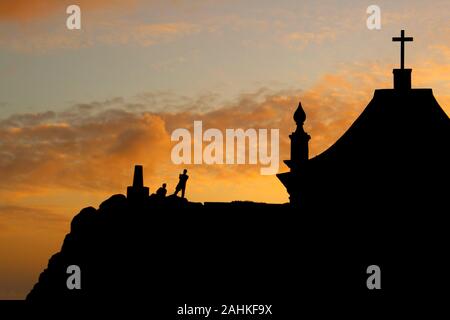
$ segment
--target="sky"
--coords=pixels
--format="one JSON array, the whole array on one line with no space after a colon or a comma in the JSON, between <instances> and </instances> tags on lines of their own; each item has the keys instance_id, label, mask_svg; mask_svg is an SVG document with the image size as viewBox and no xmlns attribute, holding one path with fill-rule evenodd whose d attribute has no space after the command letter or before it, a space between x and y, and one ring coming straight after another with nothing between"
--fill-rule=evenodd
<instances>
[{"instance_id":1,"label":"sky","mask_svg":"<svg viewBox=\"0 0 450 320\"><path fill-rule=\"evenodd\" d=\"M134 163L144 164L145 182L153 193L164 181L172 191L184 166L171 163L171 132L178 128L192 129L194 120L202 120L204 128L280 128L280 172L288 170L281 160L289 158L289 133L296 129L292 116L300 100L307 114L305 129L311 136L310 156L318 155L343 134L372 98L375 88L392 88L392 69L399 66L399 44L390 40L404 29L415 41L406 45L406 67L413 68L413 87L431 87L441 107L450 114L450 4L449 0L413 1L389 1L323 0L319 1L215 0L78 0L0 0L0 299L24 298L46 265L50 256L59 250L73 216L86 206L97 206L112 194L123 193L131 182ZM197 202L243 200L280 203L289 201L287 193L275 176L262 176L258 165L187 165L190 176L187 188L188 199ZM75 3L81 7L81 30L67 30L66 7ZM368 30L366 8L373 3L381 7L381 30Z\"/></svg>"}]
</instances>

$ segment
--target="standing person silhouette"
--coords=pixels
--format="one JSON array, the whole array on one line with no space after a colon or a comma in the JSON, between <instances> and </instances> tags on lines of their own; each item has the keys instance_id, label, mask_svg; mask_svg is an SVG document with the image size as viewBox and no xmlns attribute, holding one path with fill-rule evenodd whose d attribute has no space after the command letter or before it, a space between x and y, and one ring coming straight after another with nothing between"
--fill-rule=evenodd
<instances>
[{"instance_id":1,"label":"standing person silhouette","mask_svg":"<svg viewBox=\"0 0 450 320\"><path fill-rule=\"evenodd\" d=\"M182 193L181 197L184 198L185 196L186 183L189 177L186 173L187 173L187 169L184 169L182 174L179 175L179 181L176 187L176 189L174 194L177 195L180 190Z\"/></svg>"}]
</instances>

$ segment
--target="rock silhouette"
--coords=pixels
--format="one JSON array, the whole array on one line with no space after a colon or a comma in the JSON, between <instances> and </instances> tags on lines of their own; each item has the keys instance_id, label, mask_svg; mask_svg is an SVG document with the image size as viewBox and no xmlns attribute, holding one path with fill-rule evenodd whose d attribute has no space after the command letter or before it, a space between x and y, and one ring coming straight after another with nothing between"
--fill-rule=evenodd
<instances>
[{"instance_id":1,"label":"rock silhouette","mask_svg":"<svg viewBox=\"0 0 450 320\"><path fill-rule=\"evenodd\" d=\"M85 304L118 301L122 303L144 299L156 309L176 301L181 303L190 297L205 298L213 292L223 295L248 277L245 281L248 292L252 292L257 287L265 287L258 277L266 274L273 258L272 241L276 241L276 236L273 232L274 222L266 215L271 209L281 213L289 209L284 205L271 205L249 202L213 203L193 203L183 198L171 195L165 198L149 197L144 201L136 201L119 194L113 196L101 204L98 209L91 207L85 208L73 218L70 233L66 236L60 252L51 257L47 269L43 271L38 282L27 296L28 302L42 304L57 302ZM68 276L66 270L69 265L78 265L81 270L81 290L68 290L66 283ZM243 218L238 214L245 211L259 213ZM236 293L237 297L246 290Z\"/></svg>"},{"instance_id":2,"label":"rock silhouette","mask_svg":"<svg viewBox=\"0 0 450 320\"><path fill-rule=\"evenodd\" d=\"M215 203L192 203L182 198L171 196L162 199L149 197L147 201L136 203L119 194L103 202L98 209L91 207L83 209L72 220L70 233L66 237L60 251L51 257L38 282L27 296L27 301L34 305L74 305L81 311L86 306L109 313L120 308L131 308L134 312L152 309L152 316L173 317L177 306L189 303L220 305L226 303L268 303L275 304L278 316L296 314L300 302L304 312L317 310L324 301L331 306L349 300L369 308L372 302L382 308L388 297L395 299L399 296L418 300L426 292L433 296L435 284L440 284L448 263L441 253L444 247L444 233L439 226L446 226L438 219L429 219L425 213L405 220L405 215L381 214L368 210L358 215L329 212L301 213L289 205L275 205L247 202ZM383 269L383 294L368 292L365 283L367 266L375 263ZM78 265L81 270L81 290L67 290L68 265ZM437 231L434 235L425 239L417 236L418 227Z\"/></svg>"}]
</instances>

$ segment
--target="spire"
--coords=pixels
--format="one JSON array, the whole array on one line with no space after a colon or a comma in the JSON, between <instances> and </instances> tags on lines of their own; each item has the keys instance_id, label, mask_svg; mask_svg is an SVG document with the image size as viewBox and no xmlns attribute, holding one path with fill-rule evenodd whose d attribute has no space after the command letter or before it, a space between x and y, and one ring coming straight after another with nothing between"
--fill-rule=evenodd
<instances>
[{"instance_id":1,"label":"spire","mask_svg":"<svg viewBox=\"0 0 450 320\"><path fill-rule=\"evenodd\" d=\"M299 102L297 109L294 114L293 118L296 123L297 127L295 131L289 136L291 140L291 160L285 160L285 162L292 171L297 170L302 164L308 160L309 156L309 149L308 145L309 143L310 137L304 130L303 126L306 119L306 114L302 106L301 102Z\"/></svg>"},{"instance_id":2,"label":"spire","mask_svg":"<svg viewBox=\"0 0 450 320\"><path fill-rule=\"evenodd\" d=\"M296 130L289 135L291 142L291 154L290 159L283 162L290 168L290 172L277 174L278 179L281 181L286 188L290 196L290 203L295 206L302 206L302 196L303 192L301 184L299 184L299 180L302 180L302 176L306 169L307 169L309 157L309 145L310 135L304 131L303 125L306 119L306 114L300 101L297 108L294 113L293 118L297 125Z\"/></svg>"}]
</instances>

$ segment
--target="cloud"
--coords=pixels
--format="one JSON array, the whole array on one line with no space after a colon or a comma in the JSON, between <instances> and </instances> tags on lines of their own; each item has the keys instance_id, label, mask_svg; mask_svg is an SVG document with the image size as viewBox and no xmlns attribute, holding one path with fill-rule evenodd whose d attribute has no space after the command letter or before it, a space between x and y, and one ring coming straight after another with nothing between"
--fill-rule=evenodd
<instances>
[{"instance_id":1,"label":"cloud","mask_svg":"<svg viewBox=\"0 0 450 320\"><path fill-rule=\"evenodd\" d=\"M417 67L413 69L412 79L414 87L420 87L433 88L433 91L442 108L450 115L450 46L442 44L431 44L420 58L420 63Z\"/></svg>"},{"instance_id":2,"label":"cloud","mask_svg":"<svg viewBox=\"0 0 450 320\"><path fill-rule=\"evenodd\" d=\"M8 189L14 187L32 190L41 188L62 187L77 189L97 189L112 190L118 187L118 183L123 182L121 172L131 167L134 162L141 162L147 165L147 170L151 171L152 165L160 159L162 150L168 147L167 137L161 117L149 114L138 115L119 110L105 110L96 115L86 118L79 112L80 116L76 117L73 113L68 116L64 113L48 116L52 112L43 114L14 116L9 118L2 122L0 133L2 143L0 147L1 158L0 169L5 178L0 187ZM155 148L159 152L152 153L150 148ZM111 172L115 172L115 176L111 177Z\"/></svg>"},{"instance_id":3,"label":"cloud","mask_svg":"<svg viewBox=\"0 0 450 320\"><path fill-rule=\"evenodd\" d=\"M131 169L135 163L145 164L146 174L154 181L162 181L171 176L174 180L179 167L173 165L170 159L170 152L173 144L170 140L170 133L177 128L187 128L191 131L194 120L202 120L204 128L217 128L223 131L228 128L279 128L281 140L281 160L289 157L289 133L295 129L292 114L301 99L308 115L306 128L312 136L311 145L312 156L321 152L342 134L368 102L374 85L378 81L376 68L372 66L373 76L368 76L366 70L357 72L362 66L353 66L334 74L328 74L307 90L273 90L262 88L254 92L242 94L229 102L220 102L216 94L209 93L193 98L178 96L169 92L147 93L140 95L135 102L118 97L103 101L77 104L65 111L59 112L50 111L32 114L16 114L0 121L0 158L1 190L19 189L34 192L56 188L75 190L101 190L108 192L123 190L129 182ZM222 180L245 180L250 176L258 178L259 169L252 166L205 166L191 168L207 181L212 178ZM210 193L203 198L219 196ZM275 179L269 183L277 183Z\"/></svg>"},{"instance_id":4,"label":"cloud","mask_svg":"<svg viewBox=\"0 0 450 320\"><path fill-rule=\"evenodd\" d=\"M194 97L180 96L170 92L145 92L131 99L117 97L102 101L79 103L64 111L51 111L29 114L16 114L0 121L0 195L13 191L25 198L27 194L42 193L51 194L52 190L64 190L76 193L90 192L102 195L124 191L130 180L133 165L139 163L145 166L146 178L153 191L163 182L169 182L169 187L176 184L177 172L182 168L171 163L170 155L173 144L170 139L171 132L178 128L192 129L194 120L202 120L204 129L217 128L223 131L228 128L280 128L280 160L289 158L290 142L288 136L295 128L292 115L300 99L307 113L305 128L312 137L310 144L311 156L319 154L340 137L368 104L375 88L391 87L391 79L384 68L375 64L353 64L343 66L335 73L325 74L311 87L302 89L273 90L263 87L253 92L243 93L231 100L223 101L213 91ZM283 201L287 196L275 177L260 177L258 166L243 165L203 166L188 166L193 178L190 185L191 198L198 201L244 199L263 201ZM254 194L252 187L245 189L245 183L259 184L265 191L276 186L280 188L275 192ZM224 185L239 181L239 185L227 195L221 191ZM438 95L438 99L448 100L445 95ZM281 161L280 171L287 169ZM430 70L430 79L434 76Z\"/></svg>"},{"instance_id":5,"label":"cloud","mask_svg":"<svg viewBox=\"0 0 450 320\"><path fill-rule=\"evenodd\" d=\"M0 229L8 230L10 225L17 225L17 223L22 224L25 222L37 226L35 227L52 228L56 226L60 226L63 224L68 222L68 219L64 217L60 214L56 213L50 209L45 208L33 207L14 205L0 205Z\"/></svg>"},{"instance_id":6,"label":"cloud","mask_svg":"<svg viewBox=\"0 0 450 320\"><path fill-rule=\"evenodd\" d=\"M20 21L24 21L32 19L39 17L44 17L54 12L59 8L63 7L63 2L56 0L45 0L41 1L37 0L18 0L14 1L4 1L0 2L0 20Z\"/></svg>"},{"instance_id":7,"label":"cloud","mask_svg":"<svg viewBox=\"0 0 450 320\"><path fill-rule=\"evenodd\" d=\"M15 51L31 53L44 53L51 50L60 49L64 50L86 48L98 45L107 46L130 45L146 47L173 41L181 37L197 33L201 30L200 25L183 21L166 19L165 21L157 20L152 22L136 19L133 12L137 9L137 5L141 3L142 10L152 10L152 5L162 5L157 0L143 3L139 0L126 1L112 0L82 0L77 2L82 11L82 30L70 32L66 28L65 23L67 6L74 3L70 1L52 0L17 0L0 2L0 23L3 22L4 27L0 33L0 46ZM176 2L171 2L165 6L170 6Z\"/></svg>"},{"instance_id":8,"label":"cloud","mask_svg":"<svg viewBox=\"0 0 450 320\"><path fill-rule=\"evenodd\" d=\"M198 32L201 30L200 26L192 23L179 22L152 24L143 24L125 23L117 23L105 25L102 26L102 31L95 37L94 42L97 43L109 45L119 45L132 44L146 47L161 43L172 41L180 37L193 34Z\"/></svg>"},{"instance_id":9,"label":"cloud","mask_svg":"<svg viewBox=\"0 0 450 320\"><path fill-rule=\"evenodd\" d=\"M316 32L302 32L298 31L285 34L281 37L281 43L285 45L290 48L301 50L307 46L311 44L321 44L327 41L332 41L336 40L336 35L337 37L336 31L330 28L323 28Z\"/></svg>"},{"instance_id":10,"label":"cloud","mask_svg":"<svg viewBox=\"0 0 450 320\"><path fill-rule=\"evenodd\" d=\"M16 0L12 1L0 1L0 21L8 21L19 22L21 23L44 18L59 13L65 16L65 9L75 2L66 0ZM128 8L134 8L138 1L134 0L123 1L119 0L79 0L75 3L80 6L83 10L114 9L118 9L122 10Z\"/></svg>"},{"instance_id":11,"label":"cloud","mask_svg":"<svg viewBox=\"0 0 450 320\"><path fill-rule=\"evenodd\" d=\"M69 227L70 218L61 214L60 210L54 210L36 205L29 206L23 205L4 205L5 201L2 199L0 207L0 254L2 261L0 265L0 299L24 299L27 293L36 281L40 273L46 265L49 257L57 251L63 238Z\"/></svg>"},{"instance_id":12,"label":"cloud","mask_svg":"<svg viewBox=\"0 0 450 320\"><path fill-rule=\"evenodd\" d=\"M20 35L13 33L6 33L0 34L0 46L8 48L15 51L31 53L44 53L51 50L60 49L76 49L92 47L96 45L109 46L131 45L136 46L147 47L171 42L182 37L188 36L200 32L201 28L199 25L183 22L155 23L127 23L119 21L111 22L98 22L94 21L89 25L90 31L83 29L79 32L68 32L62 24L53 30L39 29L39 28L27 31L21 30L16 30Z\"/></svg>"}]
</instances>

